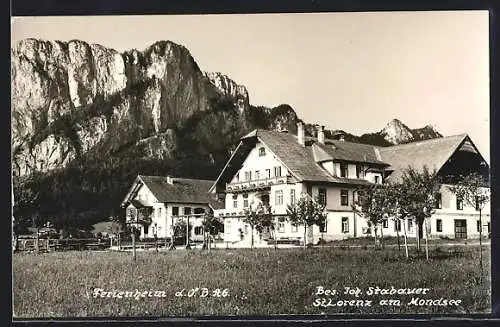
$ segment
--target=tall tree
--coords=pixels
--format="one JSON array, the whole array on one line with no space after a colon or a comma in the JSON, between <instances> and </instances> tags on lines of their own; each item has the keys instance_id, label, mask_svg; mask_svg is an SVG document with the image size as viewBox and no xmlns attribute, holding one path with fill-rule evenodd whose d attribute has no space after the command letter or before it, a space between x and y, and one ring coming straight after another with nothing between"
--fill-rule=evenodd
<instances>
[{"instance_id":1,"label":"tall tree","mask_svg":"<svg viewBox=\"0 0 500 327\"><path fill-rule=\"evenodd\" d=\"M303 192L297 202L293 205L288 205L287 208L288 220L295 226L303 225L304 229L304 250L307 246L307 231L308 227L315 225L320 226L324 223L327 215L325 211L325 206L321 204L319 199L311 197L307 194Z\"/></svg>"},{"instance_id":2,"label":"tall tree","mask_svg":"<svg viewBox=\"0 0 500 327\"><path fill-rule=\"evenodd\" d=\"M415 218L417 231L416 230L417 246L417 250L420 251L420 232L427 219L430 218L435 211L436 205L436 199L439 193L441 185L438 180L435 169L433 172L426 166L419 170L409 165L403 172L400 182L405 192L405 196L399 199L400 205L403 209L400 211L407 213L407 215ZM428 225L426 224L425 236L426 234L426 241L428 237ZM428 256L428 247L426 242L426 253Z\"/></svg>"},{"instance_id":3,"label":"tall tree","mask_svg":"<svg viewBox=\"0 0 500 327\"><path fill-rule=\"evenodd\" d=\"M369 227L373 228L375 247L377 247L378 241L378 230L379 226L390 217L394 215L394 193L389 185L374 184L374 185L360 189L356 192L357 196L352 206L353 210L361 216L365 218ZM383 248L383 228L381 228L381 238L380 243Z\"/></svg>"},{"instance_id":4,"label":"tall tree","mask_svg":"<svg viewBox=\"0 0 500 327\"><path fill-rule=\"evenodd\" d=\"M449 187L454 194L466 204L469 206L474 207L479 211L479 231L480 253L480 261L481 277L482 275L483 268L482 247L482 231L483 227L482 220L482 211L485 205L490 199L489 181L480 174L475 172L461 177L457 184Z\"/></svg>"}]
</instances>

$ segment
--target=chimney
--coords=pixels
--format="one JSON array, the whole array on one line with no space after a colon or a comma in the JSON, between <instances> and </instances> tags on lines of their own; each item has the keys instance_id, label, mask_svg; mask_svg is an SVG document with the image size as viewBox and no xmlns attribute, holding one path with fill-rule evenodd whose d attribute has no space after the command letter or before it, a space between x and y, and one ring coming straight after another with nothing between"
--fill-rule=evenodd
<instances>
[{"instance_id":1,"label":"chimney","mask_svg":"<svg viewBox=\"0 0 500 327\"><path fill-rule=\"evenodd\" d=\"M324 126L318 126L317 135L318 142L322 144L325 144L325 137L324 130Z\"/></svg>"},{"instance_id":2,"label":"chimney","mask_svg":"<svg viewBox=\"0 0 500 327\"><path fill-rule=\"evenodd\" d=\"M305 134L303 122L299 121L297 123L297 135L298 143L303 146L305 146Z\"/></svg>"},{"instance_id":3,"label":"chimney","mask_svg":"<svg viewBox=\"0 0 500 327\"><path fill-rule=\"evenodd\" d=\"M174 180L173 179L169 174L167 177L167 183L169 184L173 184Z\"/></svg>"}]
</instances>

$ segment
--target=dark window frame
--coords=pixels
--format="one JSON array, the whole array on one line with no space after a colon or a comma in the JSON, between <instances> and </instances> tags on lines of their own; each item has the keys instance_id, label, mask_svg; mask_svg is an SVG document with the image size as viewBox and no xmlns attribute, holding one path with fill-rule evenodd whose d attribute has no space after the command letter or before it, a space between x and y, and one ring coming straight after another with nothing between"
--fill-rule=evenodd
<instances>
[{"instance_id":1,"label":"dark window frame","mask_svg":"<svg viewBox=\"0 0 500 327\"><path fill-rule=\"evenodd\" d=\"M349 233L349 218L347 217L341 217L341 229L342 233Z\"/></svg>"},{"instance_id":2,"label":"dark window frame","mask_svg":"<svg viewBox=\"0 0 500 327\"><path fill-rule=\"evenodd\" d=\"M341 206L348 206L349 204L349 191L344 189L345 190L340 190L340 202Z\"/></svg>"},{"instance_id":3,"label":"dark window frame","mask_svg":"<svg viewBox=\"0 0 500 327\"><path fill-rule=\"evenodd\" d=\"M266 154L266 152L265 147L260 147L259 150L259 157L265 156Z\"/></svg>"},{"instance_id":4,"label":"dark window frame","mask_svg":"<svg viewBox=\"0 0 500 327\"><path fill-rule=\"evenodd\" d=\"M326 206L327 204L327 188L318 188L318 198L321 205Z\"/></svg>"},{"instance_id":5,"label":"dark window frame","mask_svg":"<svg viewBox=\"0 0 500 327\"><path fill-rule=\"evenodd\" d=\"M442 219L436 219L436 232L442 232L443 228L443 226Z\"/></svg>"},{"instance_id":6,"label":"dark window frame","mask_svg":"<svg viewBox=\"0 0 500 327\"><path fill-rule=\"evenodd\" d=\"M436 196L436 204L435 202L436 209L442 209L442 195L441 193L437 193Z\"/></svg>"},{"instance_id":7,"label":"dark window frame","mask_svg":"<svg viewBox=\"0 0 500 327\"><path fill-rule=\"evenodd\" d=\"M347 178L348 176L348 164L346 163L340 163L340 177L343 178ZM345 169L342 168L346 167L345 168Z\"/></svg>"}]
</instances>

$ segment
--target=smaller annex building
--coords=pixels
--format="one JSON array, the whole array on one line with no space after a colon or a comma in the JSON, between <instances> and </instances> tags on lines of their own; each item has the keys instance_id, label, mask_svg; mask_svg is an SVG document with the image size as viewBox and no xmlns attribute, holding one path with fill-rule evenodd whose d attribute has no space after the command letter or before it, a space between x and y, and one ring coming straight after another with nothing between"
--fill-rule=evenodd
<instances>
[{"instance_id":1,"label":"smaller annex building","mask_svg":"<svg viewBox=\"0 0 500 327\"><path fill-rule=\"evenodd\" d=\"M181 221L191 226L189 240L198 241L203 240L203 215L207 212L222 208L224 204L218 201L208 191L215 181L172 177L170 176L150 176L138 175L129 190L121 204L126 213L126 222L135 226L140 232L140 239L149 238L169 238L173 236L174 226Z\"/></svg>"}]
</instances>

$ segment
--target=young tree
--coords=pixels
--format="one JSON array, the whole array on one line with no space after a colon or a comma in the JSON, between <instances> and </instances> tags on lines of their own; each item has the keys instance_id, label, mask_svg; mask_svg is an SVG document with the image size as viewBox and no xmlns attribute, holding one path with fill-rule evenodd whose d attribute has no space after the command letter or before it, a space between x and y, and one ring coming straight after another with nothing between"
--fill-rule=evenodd
<instances>
[{"instance_id":1,"label":"young tree","mask_svg":"<svg viewBox=\"0 0 500 327\"><path fill-rule=\"evenodd\" d=\"M432 171L425 165L420 171L411 166L403 170L400 182L406 193L404 199L403 197L399 199L400 205L402 208L401 212L406 212L408 216L414 217L416 222L417 233L417 250L420 251L420 230L429 217L430 218L435 211L436 205L436 199L440 189L440 184L436 175L436 170ZM428 238L428 233L427 222L425 225L426 241ZM428 247L426 242L426 253L428 257Z\"/></svg>"},{"instance_id":2,"label":"young tree","mask_svg":"<svg viewBox=\"0 0 500 327\"><path fill-rule=\"evenodd\" d=\"M224 225L220 219L220 218L214 216L213 210L208 210L210 211L205 212L203 222L203 229L205 237L204 238L204 247L206 246L208 249L209 253L211 249L211 239L217 235L224 230Z\"/></svg>"},{"instance_id":3,"label":"young tree","mask_svg":"<svg viewBox=\"0 0 500 327\"><path fill-rule=\"evenodd\" d=\"M377 247L378 241L378 226L390 217L394 215L394 194L391 187L387 185L376 184L357 190L357 197L352 206L353 210L358 214L366 219L369 227L373 228L375 247ZM381 238L380 242L383 248L383 228L381 228Z\"/></svg>"},{"instance_id":4,"label":"young tree","mask_svg":"<svg viewBox=\"0 0 500 327\"><path fill-rule=\"evenodd\" d=\"M304 227L304 250L307 246L307 231L308 227L315 225L320 226L324 223L327 215L325 211L325 206L321 204L318 198L314 199L305 193L303 192L297 202L293 205L288 205L287 208L288 219L294 226L303 225Z\"/></svg>"},{"instance_id":5,"label":"young tree","mask_svg":"<svg viewBox=\"0 0 500 327\"><path fill-rule=\"evenodd\" d=\"M267 228L273 224L272 214L269 206L264 205L262 202L256 203L258 204L253 203L249 208L245 209L245 216L242 220L251 226L251 248L255 247L254 246L254 230L260 233L262 233L266 227Z\"/></svg>"},{"instance_id":6,"label":"young tree","mask_svg":"<svg viewBox=\"0 0 500 327\"><path fill-rule=\"evenodd\" d=\"M406 258L409 258L408 244L407 237L407 223L408 213L406 210L407 206L406 204L408 200L407 189L406 190L407 185L400 183L390 183L390 185L394 199L394 220L399 221L403 223L404 240L405 252ZM398 234L398 247L399 245L399 232Z\"/></svg>"},{"instance_id":7,"label":"young tree","mask_svg":"<svg viewBox=\"0 0 500 327\"><path fill-rule=\"evenodd\" d=\"M468 205L476 208L479 212L479 228L480 256L480 261L481 277L482 275L483 268L482 249L482 211L485 205L490 200L489 181L481 175L475 172L474 172L460 178L457 184L449 187L454 194Z\"/></svg>"},{"instance_id":8,"label":"young tree","mask_svg":"<svg viewBox=\"0 0 500 327\"><path fill-rule=\"evenodd\" d=\"M108 232L117 235L117 243L118 249L120 249L121 243L121 235L125 228L125 216L122 214L117 213L119 212L113 212L109 217L110 224L108 227ZM111 240L111 246L112 244L112 238Z\"/></svg>"}]
</instances>

